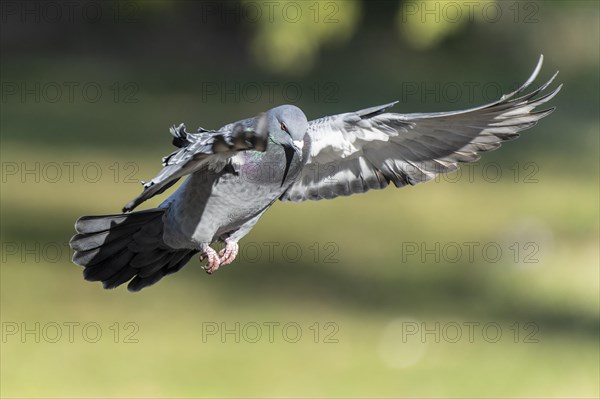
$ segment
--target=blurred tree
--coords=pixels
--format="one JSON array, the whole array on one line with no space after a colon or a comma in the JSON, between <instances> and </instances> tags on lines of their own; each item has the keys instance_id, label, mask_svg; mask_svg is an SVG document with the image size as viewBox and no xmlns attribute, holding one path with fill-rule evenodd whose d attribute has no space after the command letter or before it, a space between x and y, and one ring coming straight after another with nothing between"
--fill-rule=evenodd
<instances>
[{"instance_id":1,"label":"blurred tree","mask_svg":"<svg viewBox=\"0 0 600 399\"><path fill-rule=\"evenodd\" d=\"M495 0L480 0L465 2L460 2L449 0L440 0L438 1L410 1L400 3L396 17L397 28L404 41L412 47L418 50L424 50L432 48L439 44L446 38L459 32L467 26L469 22L484 20L488 12L492 13L497 12L495 6Z\"/></svg>"},{"instance_id":2,"label":"blurred tree","mask_svg":"<svg viewBox=\"0 0 600 399\"><path fill-rule=\"evenodd\" d=\"M361 13L361 3L357 1L344 1L340 0L323 2L296 2L287 0L274 4L264 3L258 10L263 13L268 10L269 14L260 18L256 33L251 43L252 51L257 62L260 66L270 71L297 74L305 72L314 64L320 47L333 43L338 44L343 44L350 38L356 29ZM254 1L244 0L243 4L249 7Z\"/></svg>"}]
</instances>

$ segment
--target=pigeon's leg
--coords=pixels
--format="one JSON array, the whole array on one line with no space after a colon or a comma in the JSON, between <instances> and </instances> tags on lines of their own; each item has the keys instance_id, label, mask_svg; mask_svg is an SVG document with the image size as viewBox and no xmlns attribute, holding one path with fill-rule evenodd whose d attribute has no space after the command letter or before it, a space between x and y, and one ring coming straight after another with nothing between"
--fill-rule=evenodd
<instances>
[{"instance_id":1,"label":"pigeon's leg","mask_svg":"<svg viewBox=\"0 0 600 399\"><path fill-rule=\"evenodd\" d=\"M221 263L219 256L215 250L209 246L206 246L204 252L200 256L200 260L208 259L208 264L202 267L209 274L214 273L220 267Z\"/></svg>"},{"instance_id":2,"label":"pigeon's leg","mask_svg":"<svg viewBox=\"0 0 600 399\"><path fill-rule=\"evenodd\" d=\"M215 271L221 266L227 265L233 262L238 254L239 250L238 241L248 233L256 223L260 217L268 208L267 208L245 223L236 230L224 235L220 237L220 240L224 241L226 245L219 253L219 265L214 269Z\"/></svg>"},{"instance_id":3,"label":"pigeon's leg","mask_svg":"<svg viewBox=\"0 0 600 399\"><path fill-rule=\"evenodd\" d=\"M233 262L238 254L239 248L238 241L226 240L226 246L219 252L220 262L220 266L224 266L229 264Z\"/></svg>"}]
</instances>

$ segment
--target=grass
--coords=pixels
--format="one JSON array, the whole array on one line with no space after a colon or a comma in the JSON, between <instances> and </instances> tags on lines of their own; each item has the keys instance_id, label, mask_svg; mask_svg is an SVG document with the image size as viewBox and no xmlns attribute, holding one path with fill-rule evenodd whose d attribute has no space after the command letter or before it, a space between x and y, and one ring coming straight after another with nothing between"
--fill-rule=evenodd
<instances>
[{"instance_id":1,"label":"grass","mask_svg":"<svg viewBox=\"0 0 600 399\"><path fill-rule=\"evenodd\" d=\"M300 204L277 203L241 244L247 251L240 261L209 278L199 268L196 258L184 270L135 296L122 289L108 291L82 280L80 270L69 262L69 253L64 245L56 260L49 252L38 259L19 250L37 244L50 250L49 243L65 243L72 233L72 222L82 214L113 213L141 188L136 183L115 182L111 174L93 184L78 178L32 184L10 176L2 191L3 246L13 242L20 246L16 254L5 252L1 272L3 333L14 326L32 328L40 322L40 342L36 344L34 335L4 335L2 344L1 391L2 397L235 397L239 396L378 397L593 397L598 395L598 229L597 190L584 179L562 174L551 160L540 159L539 181L534 184L515 183L509 177L492 184L477 176L471 181L430 183L398 191L391 189L338 200ZM141 160L136 178L151 176L158 164L149 156L99 151L81 156L63 150L36 151L11 143L2 147L3 162L98 162L105 173L114 162L123 165L130 159ZM435 245L496 242L505 254L496 262L488 262L480 251L471 263L464 254L457 262L406 252L408 242L434 249ZM431 335L401 338L407 322L430 328L459 324L463 338L454 343ZM464 323L499 323L503 336L496 342L489 342L479 329L470 343ZM264 323L297 323L303 332L300 341L293 343L277 329L271 343ZM510 242L538 244L537 263L515 262ZM206 335L207 325L234 328L239 322L240 342L232 335ZM86 323L97 323L103 332L97 343L88 342L81 330ZM244 339L243 328L261 325L262 338L256 344ZM52 335L52 322L61 325L62 338L53 344L43 337ZM135 343L124 343L127 322L136 324ZM296 259L281 250L289 243L302 252ZM79 323L70 343L64 323ZM536 327L535 342L523 342L530 326ZM322 342L336 326L335 342ZM119 322L117 343L110 327ZM278 244L271 257L265 243ZM319 323L316 344L314 323ZM577 193L577 205L573 206L573 193ZM520 334L515 342L515 322Z\"/></svg>"}]
</instances>

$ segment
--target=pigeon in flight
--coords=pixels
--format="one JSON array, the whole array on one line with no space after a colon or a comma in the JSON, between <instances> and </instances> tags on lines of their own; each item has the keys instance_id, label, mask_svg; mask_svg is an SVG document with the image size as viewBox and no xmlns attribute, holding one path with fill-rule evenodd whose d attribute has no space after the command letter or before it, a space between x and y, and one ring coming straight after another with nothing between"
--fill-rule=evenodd
<instances>
[{"instance_id":1,"label":"pigeon in flight","mask_svg":"<svg viewBox=\"0 0 600 399\"><path fill-rule=\"evenodd\" d=\"M76 234L69 243L74 252L73 262L84 267L84 279L91 281L102 281L104 288L113 288L127 282L129 291L138 291L181 269L196 254L206 261L205 271L212 273L236 259L239 240L247 234L276 200L295 201L330 199L387 187L391 183L398 187L429 181L438 174L456 171L459 163L479 160L479 153L497 149L502 142L517 138L519 131L530 128L555 109L533 110L555 97L562 85L547 94L542 94L558 73L539 88L524 94L541 69L543 57L541 57L532 75L520 88L492 103L467 110L451 112L402 114L385 112L397 102L309 121L300 109L292 105L277 106L258 116L226 125L217 130L199 129L197 133L188 133L183 124L172 128L173 144L179 149L163 159L163 169L151 181L144 183L143 192L124 207L122 214L80 217L75 224ZM142 202L166 190L185 175L184 183L157 208L132 212ZM218 254L210 245L216 242L225 243L224 247Z\"/></svg>"}]
</instances>

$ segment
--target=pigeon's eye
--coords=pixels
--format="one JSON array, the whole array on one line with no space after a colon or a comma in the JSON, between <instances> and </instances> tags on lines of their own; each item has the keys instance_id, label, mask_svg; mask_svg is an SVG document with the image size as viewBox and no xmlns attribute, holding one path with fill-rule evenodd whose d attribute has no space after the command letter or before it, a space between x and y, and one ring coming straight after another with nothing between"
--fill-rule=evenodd
<instances>
[{"instance_id":1,"label":"pigeon's eye","mask_svg":"<svg viewBox=\"0 0 600 399\"><path fill-rule=\"evenodd\" d=\"M280 129L288 133L289 135L289 132L285 124L282 122L280 127L282 128Z\"/></svg>"}]
</instances>

